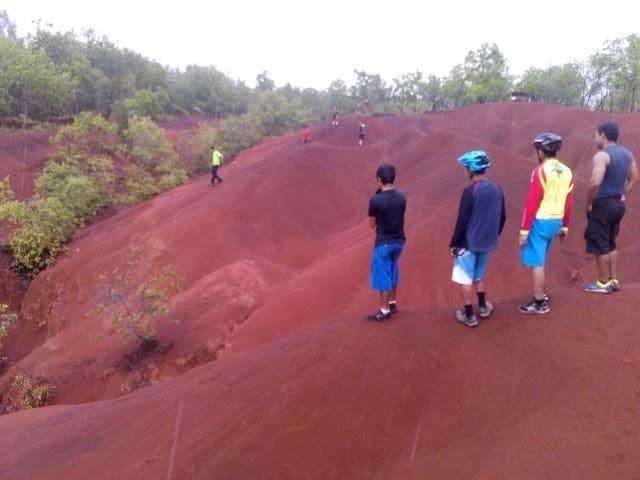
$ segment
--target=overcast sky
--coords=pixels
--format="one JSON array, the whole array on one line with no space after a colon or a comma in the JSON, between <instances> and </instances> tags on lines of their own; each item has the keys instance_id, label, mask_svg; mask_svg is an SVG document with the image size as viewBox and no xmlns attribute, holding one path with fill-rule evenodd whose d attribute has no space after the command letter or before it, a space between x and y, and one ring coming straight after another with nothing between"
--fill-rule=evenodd
<instances>
[{"instance_id":1,"label":"overcast sky","mask_svg":"<svg viewBox=\"0 0 640 480\"><path fill-rule=\"evenodd\" d=\"M266 69L279 87L288 82L300 87L326 88L337 77L352 84L354 68L380 74L389 82L393 77L419 69L426 74L446 75L455 64L463 62L466 53L479 47L483 42L496 43L508 60L511 73L518 75L531 66L542 67L574 60L582 60L602 46L605 40L640 32L640 1L603 2L590 0L579 2L540 0L533 2L508 2L493 0L421 1L395 0L384 2L352 0L320 0L311 2L286 0L258 1L236 0L184 0L171 2L134 0L73 1L67 0L4 0L0 7L7 10L21 37L34 30L33 22L39 18L62 31L91 29L110 38L118 46L128 48L168 66L184 69L189 64L212 65L235 79L241 79L253 87L256 74Z\"/></svg>"}]
</instances>

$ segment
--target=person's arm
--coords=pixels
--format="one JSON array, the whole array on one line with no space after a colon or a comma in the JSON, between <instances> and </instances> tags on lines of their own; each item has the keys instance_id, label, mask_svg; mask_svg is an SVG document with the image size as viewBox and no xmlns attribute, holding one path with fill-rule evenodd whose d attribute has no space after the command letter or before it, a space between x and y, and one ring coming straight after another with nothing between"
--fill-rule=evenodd
<instances>
[{"instance_id":1,"label":"person's arm","mask_svg":"<svg viewBox=\"0 0 640 480\"><path fill-rule=\"evenodd\" d=\"M632 157L632 161L630 169L629 176L625 184L624 188L625 194L629 192L634 186L638 180L638 170L637 165L634 159Z\"/></svg>"},{"instance_id":2,"label":"person's arm","mask_svg":"<svg viewBox=\"0 0 640 480\"><path fill-rule=\"evenodd\" d=\"M377 211L376 206L373 200L373 198L372 197L369 201L368 216L368 222L371 229L376 228L377 224Z\"/></svg>"},{"instance_id":3,"label":"person's arm","mask_svg":"<svg viewBox=\"0 0 640 480\"><path fill-rule=\"evenodd\" d=\"M455 227L449 246L452 251L455 248L466 248L466 236L468 225L473 209L473 196L472 187L465 188L461 197L457 219Z\"/></svg>"},{"instance_id":4,"label":"person's arm","mask_svg":"<svg viewBox=\"0 0 640 480\"><path fill-rule=\"evenodd\" d=\"M592 204L595 198L606 173L606 168L610 159L609 155L603 151L599 151L593 158L593 167L588 189L587 194L586 210L589 214L592 208Z\"/></svg>"},{"instance_id":5,"label":"person's arm","mask_svg":"<svg viewBox=\"0 0 640 480\"><path fill-rule=\"evenodd\" d=\"M567 195L565 200L565 204L563 220L563 226L560 233L560 240L564 240L568 237L568 233L572 211L573 205L573 190L574 186L572 181L571 189Z\"/></svg>"},{"instance_id":6,"label":"person's arm","mask_svg":"<svg viewBox=\"0 0 640 480\"><path fill-rule=\"evenodd\" d=\"M526 242L532 224L544 194L544 188L540 177L541 173L541 167L537 167L532 173L531 177L531 181L523 214L522 222L520 228L519 245L523 246Z\"/></svg>"},{"instance_id":7,"label":"person's arm","mask_svg":"<svg viewBox=\"0 0 640 480\"><path fill-rule=\"evenodd\" d=\"M499 231L498 236L502 233L504 226L506 222L506 214L505 201L504 194L502 194L501 199L501 214Z\"/></svg>"}]
</instances>

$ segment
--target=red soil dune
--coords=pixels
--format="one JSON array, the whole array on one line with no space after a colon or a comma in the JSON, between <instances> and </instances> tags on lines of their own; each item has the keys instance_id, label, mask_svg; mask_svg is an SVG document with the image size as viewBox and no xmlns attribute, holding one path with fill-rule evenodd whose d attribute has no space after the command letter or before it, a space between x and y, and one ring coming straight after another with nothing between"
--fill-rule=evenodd
<instances>
[{"instance_id":1,"label":"red soil dune","mask_svg":"<svg viewBox=\"0 0 640 480\"><path fill-rule=\"evenodd\" d=\"M247 152L221 171L225 182L211 189L206 178L172 191L88 228L73 242L68 255L33 281L22 307L23 327L9 352L18 363L3 376L5 381L21 369L44 375L56 386L57 406L0 417L0 476L8 478L361 479L639 478L640 452L640 342L635 311L640 288L637 195L631 196L620 242L622 293L610 296L587 296L575 284L595 274L594 262L583 253L584 199L595 126L609 115L536 104L481 105L450 113L367 118L366 147L358 148L356 119L314 128L312 144L304 146L298 133L271 140ZM106 328L90 312L98 303L94 276L122 264L131 244L144 245L151 254L152 269L173 264L185 287L171 302L180 326L163 325L158 333L172 348L145 361L145 376L152 386L124 396L140 375L114 367L135 346L109 334L97 346L89 339ZM449 281L451 266L447 248L465 175L454 159L468 149L486 149L495 161L489 175L502 185L507 198L507 227L489 269L489 295L497 308L493 317L473 332L457 325L452 315L459 294ZM516 304L530 295L529 273L520 266L516 242L521 209L534 160L529 141L542 130L556 131L567 137L562 157L577 173L575 216L568 243L554 246L548 266L548 285L554 299L553 312L534 319L514 313ZM374 170L383 160L397 165L398 187L408 195L407 246L401 262L400 314L387 324L367 324L362 316L376 305L366 281L373 234L366 225L366 202L375 187ZM620 115L621 142L640 152L640 115Z\"/></svg>"}]
</instances>

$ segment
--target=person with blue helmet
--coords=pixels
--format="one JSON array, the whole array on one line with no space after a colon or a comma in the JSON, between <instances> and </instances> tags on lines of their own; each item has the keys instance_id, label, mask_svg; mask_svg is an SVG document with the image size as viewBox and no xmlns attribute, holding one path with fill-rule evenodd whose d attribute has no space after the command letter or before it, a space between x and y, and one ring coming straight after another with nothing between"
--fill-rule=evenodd
<instances>
[{"instance_id":1,"label":"person with blue helmet","mask_svg":"<svg viewBox=\"0 0 640 480\"><path fill-rule=\"evenodd\" d=\"M484 278L490 254L497 248L498 238L502 231L506 220L505 201L502 189L486 177L486 171L491 165L490 159L486 152L480 150L467 152L458 158L458 163L465 168L470 183L463 191L461 198L457 220L450 244L450 254L453 258L452 281L460 285L464 308L455 312L456 320L469 327L478 327L478 321L473 310L473 294L475 289L478 301L478 317L487 319L493 311L493 306L487 299Z\"/></svg>"}]
</instances>

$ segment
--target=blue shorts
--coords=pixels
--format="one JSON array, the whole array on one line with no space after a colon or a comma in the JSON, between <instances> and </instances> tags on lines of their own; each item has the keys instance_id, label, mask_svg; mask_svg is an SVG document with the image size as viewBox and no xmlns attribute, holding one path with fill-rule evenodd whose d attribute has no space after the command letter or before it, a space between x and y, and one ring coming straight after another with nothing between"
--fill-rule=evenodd
<instances>
[{"instance_id":1,"label":"blue shorts","mask_svg":"<svg viewBox=\"0 0 640 480\"><path fill-rule=\"evenodd\" d=\"M475 282L481 281L485 274L490 253L486 252L472 252L467 250L463 253L454 259L454 263L452 275L452 281L461 285L471 285Z\"/></svg>"},{"instance_id":2,"label":"blue shorts","mask_svg":"<svg viewBox=\"0 0 640 480\"><path fill-rule=\"evenodd\" d=\"M549 249L554 238L558 236L562 228L563 221L560 219L535 219L529 232L526 243L521 249L521 261L523 265L530 267L540 267L544 266Z\"/></svg>"},{"instance_id":3,"label":"blue shorts","mask_svg":"<svg viewBox=\"0 0 640 480\"><path fill-rule=\"evenodd\" d=\"M391 243L377 246L374 249L371 264L371 273L370 280L371 288L377 290L386 292L397 286L399 277L398 266L398 260L402 252L404 243Z\"/></svg>"}]
</instances>

